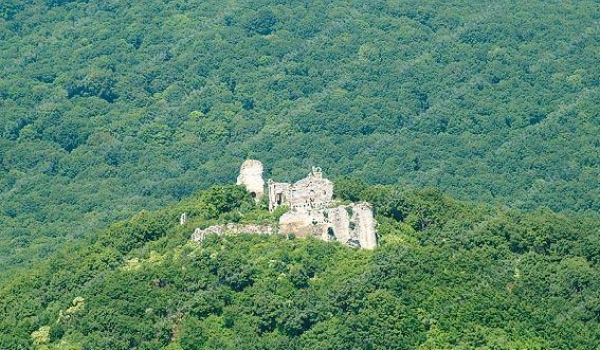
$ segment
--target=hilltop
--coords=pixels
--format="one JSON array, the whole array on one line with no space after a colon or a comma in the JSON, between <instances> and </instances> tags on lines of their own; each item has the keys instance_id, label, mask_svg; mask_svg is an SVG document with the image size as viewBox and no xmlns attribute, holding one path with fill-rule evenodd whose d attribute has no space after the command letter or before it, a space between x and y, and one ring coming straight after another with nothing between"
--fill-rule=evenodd
<instances>
[{"instance_id":1,"label":"hilltop","mask_svg":"<svg viewBox=\"0 0 600 350\"><path fill-rule=\"evenodd\" d=\"M600 329L600 140L599 8L596 0L479 1L475 0L308 0L304 1L262 0L0 0L0 349L21 350L281 350L598 349ZM238 166L246 159L237 183Z\"/></svg>"},{"instance_id":2,"label":"hilltop","mask_svg":"<svg viewBox=\"0 0 600 350\"><path fill-rule=\"evenodd\" d=\"M29 269L22 268L0 287L0 349L165 349L382 349L592 349L598 347L600 285L597 216L567 216L544 211L529 213L458 202L433 189L406 193L390 186L366 186L359 181L350 179L336 183L338 199L370 201L377 213L380 246L373 251L346 247L340 243L273 235L207 235L201 243L190 241L193 228L228 222L263 224L278 221L265 205L258 203L240 186L215 187L168 208L152 212L142 212L129 219L112 225L98 236L66 247ZM179 213L188 212L186 224L180 225Z\"/></svg>"},{"instance_id":3,"label":"hilltop","mask_svg":"<svg viewBox=\"0 0 600 350\"><path fill-rule=\"evenodd\" d=\"M593 0L569 1L403 1L341 1L275 2L236 0L127 1L3 0L0 5L0 182L0 268L29 261L57 249L60 245L93 234L113 221L126 218L142 209L156 209L216 184L232 183L238 163L247 158L261 159L275 171L273 177L288 181L298 179L309 166L321 163L332 179L345 175L360 177L371 183L397 184L417 188L435 186L460 199L511 206L525 210L547 207L557 211L599 211L598 116L597 2Z\"/></svg>"}]
</instances>

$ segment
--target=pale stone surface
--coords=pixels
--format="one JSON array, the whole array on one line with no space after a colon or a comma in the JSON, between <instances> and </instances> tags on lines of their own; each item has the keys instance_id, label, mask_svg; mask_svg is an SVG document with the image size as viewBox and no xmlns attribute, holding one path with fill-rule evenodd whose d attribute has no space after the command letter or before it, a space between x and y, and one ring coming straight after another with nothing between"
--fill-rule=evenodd
<instances>
[{"instance_id":1,"label":"pale stone surface","mask_svg":"<svg viewBox=\"0 0 600 350\"><path fill-rule=\"evenodd\" d=\"M359 204L342 205L332 208L308 210L292 210L281 216L279 223L279 232L285 234L293 234L299 237L304 237L311 236L326 241L336 241L352 247L368 249L373 249L377 246L376 227L372 209L368 203L357 203Z\"/></svg>"},{"instance_id":2,"label":"pale stone surface","mask_svg":"<svg viewBox=\"0 0 600 350\"><path fill-rule=\"evenodd\" d=\"M314 166L306 178L300 180L294 184L284 183L280 183L269 180L268 184L269 192L269 209L272 211L281 205L287 205L292 210L314 209L319 208L326 208L332 200L333 194L333 184L330 180L323 178L321 169Z\"/></svg>"},{"instance_id":3,"label":"pale stone surface","mask_svg":"<svg viewBox=\"0 0 600 350\"><path fill-rule=\"evenodd\" d=\"M279 232L283 234L293 234L298 237L303 238L309 236L313 236L325 240L327 239L323 234L323 229L322 224L324 221L323 211L319 210L292 210L282 215L279 221Z\"/></svg>"},{"instance_id":4,"label":"pale stone surface","mask_svg":"<svg viewBox=\"0 0 600 350\"><path fill-rule=\"evenodd\" d=\"M215 225L202 229L196 228L192 236L192 240L199 242L201 242L205 239L206 235L213 234L220 236L226 234L240 234L244 233L251 234L258 234L271 235L276 233L276 229L270 225L246 224L238 224L230 223L228 224Z\"/></svg>"},{"instance_id":5,"label":"pale stone surface","mask_svg":"<svg viewBox=\"0 0 600 350\"><path fill-rule=\"evenodd\" d=\"M377 246L376 227L376 223L373 214L373 210L369 203L363 202L364 203L353 204L352 207L353 214L351 218L351 222L354 223L354 226L352 238L357 240L362 248L367 249L373 249Z\"/></svg>"},{"instance_id":6,"label":"pale stone surface","mask_svg":"<svg viewBox=\"0 0 600 350\"><path fill-rule=\"evenodd\" d=\"M305 178L293 184L268 181L269 208L271 212L281 205L289 206L290 211L281 216L279 223L281 233L288 234L293 234L299 237L313 236L326 241L334 240L353 247L359 247L371 250L377 246L375 223L372 209L368 203L351 204L347 206L330 207L333 202L333 184L330 180L323 178L321 169L313 167L311 173Z\"/></svg>"},{"instance_id":7,"label":"pale stone surface","mask_svg":"<svg viewBox=\"0 0 600 350\"><path fill-rule=\"evenodd\" d=\"M269 208L271 212L280 206L289 206L289 211L281 216L276 227L265 225L250 225L232 224L211 226L203 230L197 228L191 238L195 241L202 242L207 234L214 234L221 235L229 233L273 234L277 233L287 235L292 234L298 237L306 237L310 236L326 241L336 241L355 248L373 249L377 246L376 223L374 219L372 207L367 203L363 203L334 206L333 195L334 184L324 177L320 168L313 167L307 177L294 183L287 183L268 181L268 190ZM236 183L246 187L254 196L257 201L264 193L263 167L262 163L256 160L246 160L242 166Z\"/></svg>"},{"instance_id":8,"label":"pale stone surface","mask_svg":"<svg viewBox=\"0 0 600 350\"><path fill-rule=\"evenodd\" d=\"M252 195L257 203L264 194L264 189L265 183L262 177L264 169L263 165L260 161L256 160L249 159L244 162L240 168L240 172L237 178L237 184L245 187Z\"/></svg>"},{"instance_id":9,"label":"pale stone surface","mask_svg":"<svg viewBox=\"0 0 600 350\"><path fill-rule=\"evenodd\" d=\"M340 207L332 208L327 210L327 218L328 218L326 227L327 233L328 238L336 240L341 242L345 244L351 239L350 224L350 218L347 209L343 206L338 206Z\"/></svg>"}]
</instances>

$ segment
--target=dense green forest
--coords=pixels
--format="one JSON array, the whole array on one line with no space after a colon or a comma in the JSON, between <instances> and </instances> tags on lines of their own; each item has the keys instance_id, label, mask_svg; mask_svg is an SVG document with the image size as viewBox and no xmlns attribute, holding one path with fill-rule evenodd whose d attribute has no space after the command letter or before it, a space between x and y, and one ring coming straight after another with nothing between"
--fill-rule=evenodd
<instances>
[{"instance_id":1,"label":"dense green forest","mask_svg":"<svg viewBox=\"0 0 600 350\"><path fill-rule=\"evenodd\" d=\"M231 182L241 161L249 156L263 161L275 179L296 179L312 165L320 165L331 178L351 174L373 184L393 184L411 188L434 186L459 199L504 205L526 210L545 207L558 211L599 211L599 129L598 5L596 0L551 0L515 1L437 0L315 1L179 0L171 1L1 0L0 9L0 268L23 263L96 232L107 224L125 218L142 209L154 210L214 185Z\"/></svg>"},{"instance_id":2,"label":"dense green forest","mask_svg":"<svg viewBox=\"0 0 600 350\"><path fill-rule=\"evenodd\" d=\"M0 349L24 350L363 349L600 349L600 50L600 9L597 0L448 0L314 0L300 1L276 0L0 0ZM229 222L266 223L277 219L242 188L231 185L244 158L260 159L267 167L266 176L282 181L297 180L315 165L336 182L336 198L346 201L369 201L375 208L380 246L372 251L350 249L340 244L292 237L248 235L210 237L201 244L189 240L194 228ZM180 213L188 212L188 224L178 225Z\"/></svg>"},{"instance_id":3,"label":"dense green forest","mask_svg":"<svg viewBox=\"0 0 600 350\"><path fill-rule=\"evenodd\" d=\"M22 269L13 275L11 282L0 285L0 349L120 350L265 349L271 350L404 349L598 349L600 329L600 238L597 225L598 214L563 215L544 210L529 212L458 202L433 189L405 192L390 186L368 186L356 180L338 181L338 198L368 200L376 205L381 247L373 251L355 250L336 243L280 236L210 236L201 244L188 240L194 227L220 222L267 222L275 220L266 209L254 205L250 194L238 186L215 187L157 212L144 211L127 220L112 225L102 233L62 249L29 269ZM179 225L178 214L189 212L189 222Z\"/></svg>"}]
</instances>

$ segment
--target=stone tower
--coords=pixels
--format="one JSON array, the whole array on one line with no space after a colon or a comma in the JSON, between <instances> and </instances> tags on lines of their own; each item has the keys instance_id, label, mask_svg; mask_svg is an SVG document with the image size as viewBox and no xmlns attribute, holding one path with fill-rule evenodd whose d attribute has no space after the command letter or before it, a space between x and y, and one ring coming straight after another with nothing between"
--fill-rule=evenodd
<instances>
[{"instance_id":1,"label":"stone tower","mask_svg":"<svg viewBox=\"0 0 600 350\"><path fill-rule=\"evenodd\" d=\"M254 199L258 202L264 193L264 189L265 183L262 177L263 172L264 168L262 163L257 160L248 159L241 165L240 172L237 178L237 184L243 186L250 192Z\"/></svg>"}]
</instances>

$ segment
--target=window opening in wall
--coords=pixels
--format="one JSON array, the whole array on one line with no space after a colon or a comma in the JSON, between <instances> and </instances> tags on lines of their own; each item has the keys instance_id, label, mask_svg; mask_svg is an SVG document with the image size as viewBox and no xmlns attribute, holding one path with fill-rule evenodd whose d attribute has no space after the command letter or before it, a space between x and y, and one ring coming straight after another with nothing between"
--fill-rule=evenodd
<instances>
[{"instance_id":1,"label":"window opening in wall","mask_svg":"<svg viewBox=\"0 0 600 350\"><path fill-rule=\"evenodd\" d=\"M327 233L330 240L337 240L335 234L334 229L331 227L330 227L327 229Z\"/></svg>"}]
</instances>

